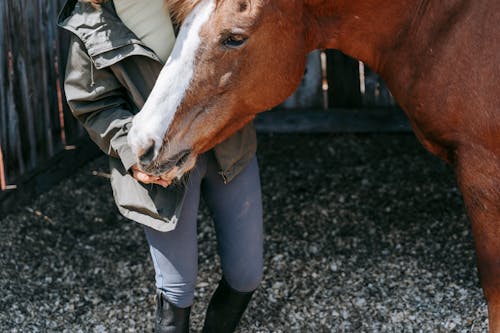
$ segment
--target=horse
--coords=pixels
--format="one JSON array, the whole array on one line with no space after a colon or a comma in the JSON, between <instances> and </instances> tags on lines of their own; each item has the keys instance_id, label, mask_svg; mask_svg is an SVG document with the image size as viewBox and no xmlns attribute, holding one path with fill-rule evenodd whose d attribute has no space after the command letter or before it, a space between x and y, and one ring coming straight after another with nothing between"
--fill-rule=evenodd
<instances>
[{"instance_id":1,"label":"horse","mask_svg":"<svg viewBox=\"0 0 500 333\"><path fill-rule=\"evenodd\" d=\"M174 49L143 108L134 118L128 136L128 141L143 170L169 180L181 177L195 165L196 157L235 133L258 114L282 102L292 93L303 76L306 56L312 50L330 48L339 50L365 63L382 77L405 112L418 139L429 151L452 165L472 225L479 275L488 306L490 333L500 333L500 92L497 84L500 73L500 2L496 0L396 0L392 1L368 0L166 0L166 4L177 21L182 23Z\"/></svg>"}]
</instances>

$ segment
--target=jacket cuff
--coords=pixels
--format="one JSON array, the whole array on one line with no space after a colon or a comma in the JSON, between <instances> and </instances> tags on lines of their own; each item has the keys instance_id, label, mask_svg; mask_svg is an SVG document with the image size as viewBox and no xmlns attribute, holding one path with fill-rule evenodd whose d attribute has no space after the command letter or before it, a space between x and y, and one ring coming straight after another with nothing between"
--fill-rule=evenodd
<instances>
[{"instance_id":1,"label":"jacket cuff","mask_svg":"<svg viewBox=\"0 0 500 333\"><path fill-rule=\"evenodd\" d=\"M127 136L128 130L132 122L128 122L122 127L120 135L118 135L111 141L111 145L116 153L120 159L126 171L130 171L131 167L137 163L137 160L130 147L127 140Z\"/></svg>"},{"instance_id":2,"label":"jacket cuff","mask_svg":"<svg viewBox=\"0 0 500 333\"><path fill-rule=\"evenodd\" d=\"M129 171L133 165L135 165L137 162L136 158L128 144L126 135L123 135L118 138L114 139L112 145L114 150L120 159L126 171Z\"/></svg>"},{"instance_id":3,"label":"jacket cuff","mask_svg":"<svg viewBox=\"0 0 500 333\"><path fill-rule=\"evenodd\" d=\"M137 163L136 157L135 157L127 143L125 143L118 152L118 154L123 165L126 171L129 171L133 165Z\"/></svg>"}]
</instances>

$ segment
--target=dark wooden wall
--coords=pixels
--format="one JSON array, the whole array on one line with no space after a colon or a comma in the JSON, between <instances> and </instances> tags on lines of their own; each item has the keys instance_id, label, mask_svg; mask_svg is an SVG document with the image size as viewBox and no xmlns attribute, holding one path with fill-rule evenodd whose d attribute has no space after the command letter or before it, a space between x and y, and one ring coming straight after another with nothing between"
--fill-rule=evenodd
<instances>
[{"instance_id":1,"label":"dark wooden wall","mask_svg":"<svg viewBox=\"0 0 500 333\"><path fill-rule=\"evenodd\" d=\"M14 184L17 178L33 170L59 152L70 147L83 134L81 129L67 111L63 96L62 79L64 68L67 38L56 26L56 17L65 0L1 0L0 5L0 159L1 185L2 189L8 188L9 184Z\"/></svg>"}]
</instances>

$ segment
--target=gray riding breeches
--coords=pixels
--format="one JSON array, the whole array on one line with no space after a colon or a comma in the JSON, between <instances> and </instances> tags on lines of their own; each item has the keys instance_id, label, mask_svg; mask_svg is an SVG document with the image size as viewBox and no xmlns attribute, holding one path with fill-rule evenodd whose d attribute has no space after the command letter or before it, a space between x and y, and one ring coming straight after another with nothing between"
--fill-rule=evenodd
<instances>
[{"instance_id":1,"label":"gray riding breeches","mask_svg":"<svg viewBox=\"0 0 500 333\"><path fill-rule=\"evenodd\" d=\"M262 278L263 262L263 229L261 192L258 163L255 157L244 170L226 185L218 173L218 167L213 153L209 151L199 157L197 164L191 172L187 182L187 193L176 229L169 232L161 232L144 226L155 270L156 285L174 305L182 308L190 306L193 301L198 268L197 219L201 194L212 214L217 238L217 247L224 277L233 289L243 292L253 291L257 288Z\"/></svg>"}]
</instances>

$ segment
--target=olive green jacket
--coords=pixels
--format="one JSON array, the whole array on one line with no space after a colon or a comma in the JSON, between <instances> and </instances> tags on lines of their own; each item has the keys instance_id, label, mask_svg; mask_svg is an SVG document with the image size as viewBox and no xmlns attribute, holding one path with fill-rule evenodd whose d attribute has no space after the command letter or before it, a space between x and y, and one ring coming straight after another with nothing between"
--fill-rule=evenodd
<instances>
[{"instance_id":1,"label":"olive green jacket","mask_svg":"<svg viewBox=\"0 0 500 333\"><path fill-rule=\"evenodd\" d=\"M87 3L74 0L69 0L59 15L59 26L71 32L71 38L64 86L67 100L72 112L81 122L94 142L110 157L111 181L115 201L121 213L126 217L161 231L169 231L175 228L184 199L186 191L182 181L165 189L157 185L145 185L135 180L127 170L137 162L127 143L127 135L134 114L138 112L145 102L163 65L154 52L143 44L121 21L116 14L113 4L109 2L97 9ZM229 139L215 147L213 151L220 168L220 174L226 183L231 181L247 164L255 156L256 146L255 128L251 125L246 127Z\"/></svg>"}]
</instances>

